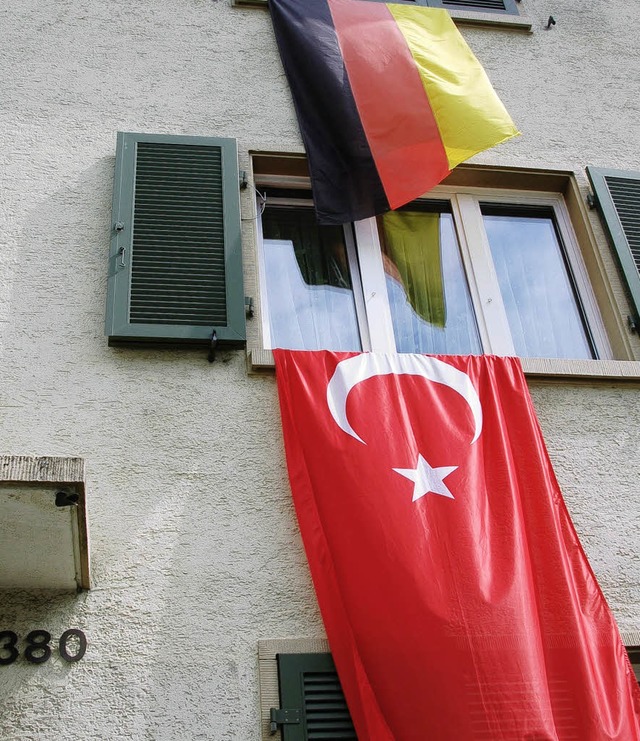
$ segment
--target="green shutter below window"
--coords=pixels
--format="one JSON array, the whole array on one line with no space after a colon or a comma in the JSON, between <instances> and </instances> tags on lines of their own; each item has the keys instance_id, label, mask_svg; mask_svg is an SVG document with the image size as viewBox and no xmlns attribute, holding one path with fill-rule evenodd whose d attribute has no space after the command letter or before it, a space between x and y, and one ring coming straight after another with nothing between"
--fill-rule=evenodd
<instances>
[{"instance_id":1,"label":"green shutter below window","mask_svg":"<svg viewBox=\"0 0 640 741\"><path fill-rule=\"evenodd\" d=\"M299 710L300 723L285 723L281 726L283 741L316 741L331 739L336 741L357 739L335 667L330 654L277 654L281 708L285 710Z\"/></svg>"},{"instance_id":2,"label":"green shutter below window","mask_svg":"<svg viewBox=\"0 0 640 741\"><path fill-rule=\"evenodd\" d=\"M107 316L107 333L112 341L208 341L215 329L219 342L238 343L244 339L244 295L242 283L237 157L235 140L120 133L118 137Z\"/></svg>"},{"instance_id":3,"label":"green shutter below window","mask_svg":"<svg viewBox=\"0 0 640 741\"><path fill-rule=\"evenodd\" d=\"M635 324L640 327L640 172L633 172L587 167L587 173L594 191L599 209L614 247L629 290L630 296L635 309Z\"/></svg>"}]
</instances>

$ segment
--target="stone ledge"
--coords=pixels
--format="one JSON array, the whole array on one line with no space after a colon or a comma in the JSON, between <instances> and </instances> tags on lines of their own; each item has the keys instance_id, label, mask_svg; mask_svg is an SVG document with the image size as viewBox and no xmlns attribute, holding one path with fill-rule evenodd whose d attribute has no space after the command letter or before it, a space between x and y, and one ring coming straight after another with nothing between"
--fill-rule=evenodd
<instances>
[{"instance_id":1,"label":"stone ledge","mask_svg":"<svg viewBox=\"0 0 640 741\"><path fill-rule=\"evenodd\" d=\"M85 477L85 467L83 458L41 456L37 457L27 456L0 455L0 482L42 482L65 483L84 483Z\"/></svg>"},{"instance_id":2,"label":"stone ledge","mask_svg":"<svg viewBox=\"0 0 640 741\"><path fill-rule=\"evenodd\" d=\"M598 360L576 360L533 358L523 358L521 362L526 376L532 378L579 380L628 381L640 382L640 361ZM249 372L254 373L270 372L274 370L273 351L264 349L249 349L247 355Z\"/></svg>"}]
</instances>

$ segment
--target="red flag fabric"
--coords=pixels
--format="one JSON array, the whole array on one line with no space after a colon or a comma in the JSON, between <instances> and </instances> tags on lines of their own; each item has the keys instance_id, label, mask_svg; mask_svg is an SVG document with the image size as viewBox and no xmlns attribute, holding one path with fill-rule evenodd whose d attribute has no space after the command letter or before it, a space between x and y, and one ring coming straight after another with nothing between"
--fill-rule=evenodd
<instances>
[{"instance_id":1,"label":"red flag fabric","mask_svg":"<svg viewBox=\"0 0 640 741\"><path fill-rule=\"evenodd\" d=\"M613 618L575 533L553 472L518 360L512 358L331 353L275 350L276 368L288 468L297 516L329 642L359 740L510 741L640 739L640 693Z\"/></svg>"}]
</instances>

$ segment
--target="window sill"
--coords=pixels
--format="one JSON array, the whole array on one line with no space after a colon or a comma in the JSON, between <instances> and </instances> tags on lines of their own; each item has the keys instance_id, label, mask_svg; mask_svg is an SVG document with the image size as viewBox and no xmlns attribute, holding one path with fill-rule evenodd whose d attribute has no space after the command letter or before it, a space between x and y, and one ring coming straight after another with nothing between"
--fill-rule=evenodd
<instances>
[{"instance_id":1,"label":"window sill","mask_svg":"<svg viewBox=\"0 0 640 741\"><path fill-rule=\"evenodd\" d=\"M456 25L463 25L485 26L503 28L508 28L526 31L531 31L532 25L531 19L524 14L518 15L512 15L461 10L450 9L449 12ZM253 8L260 8L267 9L267 0L232 0L232 5L236 7Z\"/></svg>"},{"instance_id":2,"label":"window sill","mask_svg":"<svg viewBox=\"0 0 640 741\"><path fill-rule=\"evenodd\" d=\"M533 378L583 380L624 381L640 381L640 361L598 360L578 360L531 358L522 358L522 364L526 377ZM274 371L273 351L265 349L252 349L247 351L247 357L248 369L250 373L257 374Z\"/></svg>"}]
</instances>

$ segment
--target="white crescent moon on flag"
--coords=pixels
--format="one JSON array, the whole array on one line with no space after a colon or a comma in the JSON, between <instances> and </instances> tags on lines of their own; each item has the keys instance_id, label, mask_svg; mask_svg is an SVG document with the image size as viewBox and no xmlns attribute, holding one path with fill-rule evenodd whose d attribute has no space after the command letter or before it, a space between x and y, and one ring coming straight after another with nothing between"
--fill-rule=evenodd
<instances>
[{"instance_id":1,"label":"white crescent moon on flag","mask_svg":"<svg viewBox=\"0 0 640 741\"><path fill-rule=\"evenodd\" d=\"M471 442L475 442L481 433L483 421L481 404L477 393L467 374L436 358L412 354L382 354L364 353L339 362L327 386L327 401L329 409L336 423L342 430L362 443L366 444L349 423L346 412L347 397L351 390L358 384L372 377L392 374L420 376L450 388L462 396L467 403L472 413L474 422L474 436Z\"/></svg>"}]
</instances>

